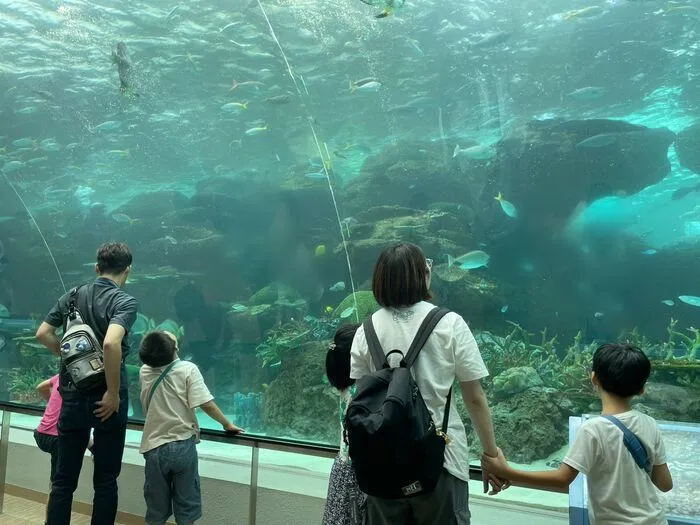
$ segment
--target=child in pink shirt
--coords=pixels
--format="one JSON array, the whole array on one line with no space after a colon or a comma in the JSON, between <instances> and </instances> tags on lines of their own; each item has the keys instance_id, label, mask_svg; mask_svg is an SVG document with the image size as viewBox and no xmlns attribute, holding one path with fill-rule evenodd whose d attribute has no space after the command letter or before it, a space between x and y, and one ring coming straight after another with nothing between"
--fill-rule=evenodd
<instances>
[{"instance_id":1,"label":"child in pink shirt","mask_svg":"<svg viewBox=\"0 0 700 525\"><path fill-rule=\"evenodd\" d=\"M51 481L53 481L56 469L58 452L58 422L62 405L62 398L58 390L59 376L55 375L49 379L39 384L36 388L37 391L47 402L44 414L39 425L34 433L35 440L39 448L43 451L51 455Z\"/></svg>"}]
</instances>

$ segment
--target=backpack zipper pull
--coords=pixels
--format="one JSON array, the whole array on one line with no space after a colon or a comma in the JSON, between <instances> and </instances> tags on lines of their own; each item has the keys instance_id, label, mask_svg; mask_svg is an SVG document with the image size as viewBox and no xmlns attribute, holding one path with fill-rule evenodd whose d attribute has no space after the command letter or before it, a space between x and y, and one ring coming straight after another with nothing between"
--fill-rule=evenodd
<instances>
[{"instance_id":1,"label":"backpack zipper pull","mask_svg":"<svg viewBox=\"0 0 700 525\"><path fill-rule=\"evenodd\" d=\"M442 431L443 430L438 429L437 432L437 434L445 440L445 444L448 445L450 444L452 440L451 439L447 434Z\"/></svg>"}]
</instances>

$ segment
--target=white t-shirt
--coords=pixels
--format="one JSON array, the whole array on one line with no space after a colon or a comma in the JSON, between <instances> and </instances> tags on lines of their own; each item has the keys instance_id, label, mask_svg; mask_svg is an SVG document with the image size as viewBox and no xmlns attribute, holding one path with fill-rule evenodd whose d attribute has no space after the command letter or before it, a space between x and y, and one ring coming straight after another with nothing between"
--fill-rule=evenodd
<instances>
[{"instance_id":1,"label":"white t-shirt","mask_svg":"<svg viewBox=\"0 0 700 525\"><path fill-rule=\"evenodd\" d=\"M442 425L447 395L455 380L462 382L477 380L486 377L488 373L473 335L462 317L451 311L441 319L431 334L411 370L413 376L437 427ZM434 306L427 302L421 302L406 308L383 308L373 314L372 321L385 354L396 348L406 353L423 320ZM445 467L451 474L464 481L469 481L469 453L466 432L457 410L453 392L447 435L452 439L445 452ZM351 352L351 378L358 379L376 370L370 354L363 327L359 327L353 340ZM396 366L401 357L394 353L390 359L390 366Z\"/></svg>"},{"instance_id":2,"label":"white t-shirt","mask_svg":"<svg viewBox=\"0 0 700 525\"><path fill-rule=\"evenodd\" d=\"M149 394L152 386L166 367L153 368L145 364L140 368L141 402L146 414L140 450L142 454L169 442L180 441L196 436L199 442L199 428L194 409L214 399L207 387L197 366L189 361L176 360L176 363L155 391L151 403L147 407Z\"/></svg>"},{"instance_id":3,"label":"white t-shirt","mask_svg":"<svg viewBox=\"0 0 700 525\"><path fill-rule=\"evenodd\" d=\"M589 516L591 525L667 525L657 488L653 484L649 475L637 465L624 443L622 431L613 423L601 417L596 417L582 423L572 446L563 462L586 475L589 498ZM654 419L635 410L614 415L641 440L653 465L666 464L666 453L660 430Z\"/></svg>"}]
</instances>

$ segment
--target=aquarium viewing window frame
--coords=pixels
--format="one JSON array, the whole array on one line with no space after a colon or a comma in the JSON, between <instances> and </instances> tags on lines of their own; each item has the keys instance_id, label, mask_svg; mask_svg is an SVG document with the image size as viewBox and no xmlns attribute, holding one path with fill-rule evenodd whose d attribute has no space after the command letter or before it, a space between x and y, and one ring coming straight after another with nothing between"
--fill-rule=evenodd
<instances>
[{"instance_id":1,"label":"aquarium viewing window frame","mask_svg":"<svg viewBox=\"0 0 700 525\"><path fill-rule=\"evenodd\" d=\"M569 488L569 525L590 525L588 514L588 494L585 475L579 474ZM685 432L694 433L698 434L698 441L700 444L700 425L695 425L687 423L659 421L658 424L662 432L666 431ZM581 416L569 416L569 446L571 446L577 433L583 422L598 415L585 414ZM700 515L695 518L683 517L667 515L668 525L700 525Z\"/></svg>"}]
</instances>

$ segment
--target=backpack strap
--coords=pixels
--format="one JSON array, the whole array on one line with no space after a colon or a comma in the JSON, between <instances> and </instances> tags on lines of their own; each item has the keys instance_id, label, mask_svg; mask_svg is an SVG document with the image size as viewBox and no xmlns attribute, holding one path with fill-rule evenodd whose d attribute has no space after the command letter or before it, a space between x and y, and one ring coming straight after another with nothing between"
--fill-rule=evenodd
<instances>
[{"instance_id":1,"label":"backpack strap","mask_svg":"<svg viewBox=\"0 0 700 525\"><path fill-rule=\"evenodd\" d=\"M651 473L652 469L651 463L649 460L647 452L641 440L626 426L616 417L609 415L602 415L600 416L616 425L623 433L623 441L625 446L632 456L636 464L647 473Z\"/></svg>"},{"instance_id":2,"label":"backpack strap","mask_svg":"<svg viewBox=\"0 0 700 525\"><path fill-rule=\"evenodd\" d=\"M69 293L68 306L68 320L72 320L76 318L76 313L80 314L76 306L76 302L78 297L78 293L80 289L87 285L83 283L71 289Z\"/></svg>"},{"instance_id":3,"label":"backpack strap","mask_svg":"<svg viewBox=\"0 0 700 525\"><path fill-rule=\"evenodd\" d=\"M375 329L372 322L372 317L370 314L369 318L364 321L363 326L365 335L368 345L369 350L377 370L388 367L388 361L384 354L384 351L380 343Z\"/></svg>"},{"instance_id":4,"label":"backpack strap","mask_svg":"<svg viewBox=\"0 0 700 525\"><path fill-rule=\"evenodd\" d=\"M152 398L158 387L163 381L176 364L179 361L173 361L162 371L160 375L154 383L148 393L146 411L148 411L148 407L150 406Z\"/></svg>"},{"instance_id":5,"label":"backpack strap","mask_svg":"<svg viewBox=\"0 0 700 525\"><path fill-rule=\"evenodd\" d=\"M407 353L405 360L407 369L410 368L415 362L424 345L438 323L451 310L439 307L434 307L427 315L423 321ZM451 405L452 388L451 386L446 399L446 403L441 430L444 438L448 442L447 432Z\"/></svg>"},{"instance_id":6,"label":"backpack strap","mask_svg":"<svg viewBox=\"0 0 700 525\"><path fill-rule=\"evenodd\" d=\"M406 368L410 368L414 364L419 354L433 330L438 323L450 310L445 308L434 307L426 316L418 330L405 357Z\"/></svg>"},{"instance_id":7,"label":"backpack strap","mask_svg":"<svg viewBox=\"0 0 700 525\"><path fill-rule=\"evenodd\" d=\"M442 430L443 436L447 436L448 427L451 404L451 400L452 392L453 388L451 386L446 399L445 413L444 411L442 426ZM446 440L447 442L447 437Z\"/></svg>"}]
</instances>

